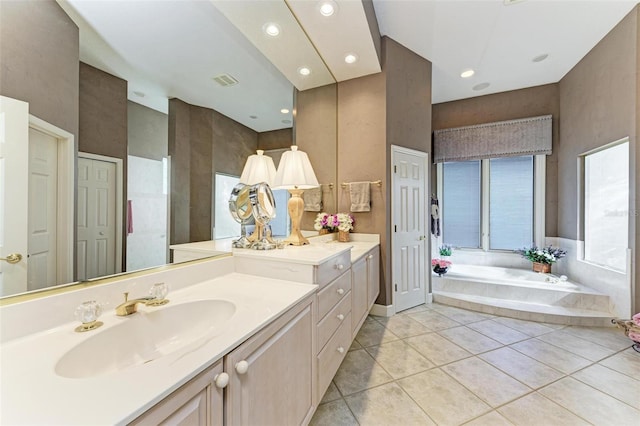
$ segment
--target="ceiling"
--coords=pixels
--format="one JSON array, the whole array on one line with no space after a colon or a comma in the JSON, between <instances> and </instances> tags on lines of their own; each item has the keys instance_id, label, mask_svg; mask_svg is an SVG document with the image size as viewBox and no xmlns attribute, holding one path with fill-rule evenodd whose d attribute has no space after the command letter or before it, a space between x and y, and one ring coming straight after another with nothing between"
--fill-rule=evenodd
<instances>
[{"instance_id":1,"label":"ceiling","mask_svg":"<svg viewBox=\"0 0 640 426\"><path fill-rule=\"evenodd\" d=\"M320 0L57 0L80 28L81 61L129 81L129 99L166 113L168 109L167 98L176 97L189 103L214 109L257 131L272 130L292 126L293 87L304 90L381 71L362 2L354 0L331 0L338 9L330 18L319 15ZM433 63L432 102L437 103L557 82L591 50L639 1L632 0L372 0L380 31ZM262 29L267 22L277 22L283 32L276 38L266 38ZM221 74L231 74L239 83L225 88L219 85L212 78ZM298 74L299 67L308 65L314 71L306 78ZM359 61L347 65L343 59L347 53L355 53ZM459 74L469 68L476 72L471 78L463 79ZM532 59L541 55L549 55L537 63ZM485 89L473 90L484 83ZM282 107L291 111L282 114Z\"/></svg>"}]
</instances>

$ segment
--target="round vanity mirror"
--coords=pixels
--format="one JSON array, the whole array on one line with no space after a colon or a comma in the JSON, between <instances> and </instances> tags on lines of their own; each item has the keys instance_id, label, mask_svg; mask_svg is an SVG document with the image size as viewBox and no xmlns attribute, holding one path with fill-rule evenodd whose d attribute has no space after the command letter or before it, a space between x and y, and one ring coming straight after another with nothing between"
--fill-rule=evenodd
<instances>
[{"instance_id":1,"label":"round vanity mirror","mask_svg":"<svg viewBox=\"0 0 640 426\"><path fill-rule=\"evenodd\" d=\"M276 215L276 205L272 190L267 183L259 183L251 186L249 190L249 199L251 204L252 214L256 222L256 230L254 231L255 239L252 243L251 248L262 250L269 250L275 248L276 244L272 237L269 223Z\"/></svg>"},{"instance_id":2,"label":"round vanity mirror","mask_svg":"<svg viewBox=\"0 0 640 426\"><path fill-rule=\"evenodd\" d=\"M229 210L235 221L241 224L241 236L238 240L234 240L232 244L234 248L248 248L251 244L246 235L246 225L250 220L252 216L252 207L249 198L250 186L240 183L239 182L232 190L229 202Z\"/></svg>"}]
</instances>

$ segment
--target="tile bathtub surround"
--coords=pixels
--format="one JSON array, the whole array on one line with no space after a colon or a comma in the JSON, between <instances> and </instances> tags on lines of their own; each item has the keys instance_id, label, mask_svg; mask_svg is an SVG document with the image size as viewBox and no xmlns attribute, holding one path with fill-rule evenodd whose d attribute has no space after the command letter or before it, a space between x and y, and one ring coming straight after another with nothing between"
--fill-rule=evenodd
<instances>
[{"instance_id":1,"label":"tile bathtub surround","mask_svg":"<svg viewBox=\"0 0 640 426\"><path fill-rule=\"evenodd\" d=\"M460 425L599 425L636 426L640 417L640 355L630 348L631 342L619 329L557 325L504 318L436 304L426 304L388 318L370 316L367 320L368 327L360 332L311 422L312 425Z\"/></svg>"}]
</instances>

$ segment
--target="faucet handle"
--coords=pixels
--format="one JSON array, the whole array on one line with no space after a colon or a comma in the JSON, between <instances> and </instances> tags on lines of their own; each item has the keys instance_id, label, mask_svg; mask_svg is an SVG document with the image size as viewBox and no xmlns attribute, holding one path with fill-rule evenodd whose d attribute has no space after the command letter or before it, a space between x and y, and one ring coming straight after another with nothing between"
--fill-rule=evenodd
<instances>
[{"instance_id":1,"label":"faucet handle","mask_svg":"<svg viewBox=\"0 0 640 426\"><path fill-rule=\"evenodd\" d=\"M147 302L147 306L160 306L165 304L169 302L169 301L166 297L168 293L168 285L165 283L156 283L149 289L149 294L152 299Z\"/></svg>"},{"instance_id":2,"label":"faucet handle","mask_svg":"<svg viewBox=\"0 0 640 426\"><path fill-rule=\"evenodd\" d=\"M83 324L75 328L75 332L84 332L93 330L103 325L103 323L97 320L102 313L102 305L94 300L84 302L75 309L74 317Z\"/></svg>"}]
</instances>

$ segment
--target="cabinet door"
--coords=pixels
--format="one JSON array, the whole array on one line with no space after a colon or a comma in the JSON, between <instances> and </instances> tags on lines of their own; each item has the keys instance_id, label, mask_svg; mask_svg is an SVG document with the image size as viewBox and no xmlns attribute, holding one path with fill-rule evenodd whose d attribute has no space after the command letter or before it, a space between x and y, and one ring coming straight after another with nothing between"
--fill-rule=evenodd
<instances>
[{"instance_id":1,"label":"cabinet door","mask_svg":"<svg viewBox=\"0 0 640 426\"><path fill-rule=\"evenodd\" d=\"M225 370L230 376L225 403L227 425L298 425L308 423L314 409L312 397L314 367L313 340L315 321L312 296L299 304L225 357Z\"/></svg>"},{"instance_id":2,"label":"cabinet door","mask_svg":"<svg viewBox=\"0 0 640 426\"><path fill-rule=\"evenodd\" d=\"M366 255L367 263L368 296L368 308L371 308L375 302L379 294L380 288L380 254L379 247L375 247Z\"/></svg>"},{"instance_id":3,"label":"cabinet door","mask_svg":"<svg viewBox=\"0 0 640 426\"><path fill-rule=\"evenodd\" d=\"M366 316L369 307L368 303L367 260L367 256L365 255L352 265L351 269L352 275L352 289L351 287L352 297L351 316L352 322L351 327L352 335L355 339L355 336Z\"/></svg>"},{"instance_id":4,"label":"cabinet door","mask_svg":"<svg viewBox=\"0 0 640 426\"><path fill-rule=\"evenodd\" d=\"M199 425L223 426L223 391L213 384L216 376L222 372L223 363L219 361L213 366L174 392L131 423L131 425L182 425L186 426Z\"/></svg>"}]
</instances>

